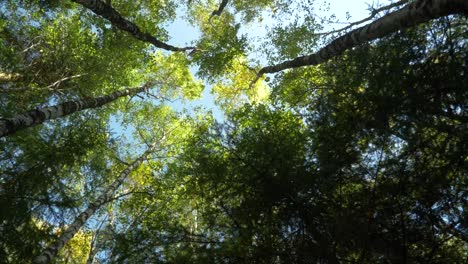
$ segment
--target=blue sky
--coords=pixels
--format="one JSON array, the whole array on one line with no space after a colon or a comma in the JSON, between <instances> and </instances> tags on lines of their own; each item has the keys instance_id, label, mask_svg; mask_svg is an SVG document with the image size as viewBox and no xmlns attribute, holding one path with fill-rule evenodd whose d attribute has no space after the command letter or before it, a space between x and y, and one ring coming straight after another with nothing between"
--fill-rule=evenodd
<instances>
[{"instance_id":1,"label":"blue sky","mask_svg":"<svg viewBox=\"0 0 468 264\"><path fill-rule=\"evenodd\" d=\"M367 0L331 0L327 2L322 0L315 0L314 11L319 17L329 17L335 14L337 21L347 22L351 22L359 20L368 16L370 12L368 11L369 5L376 6L388 5L390 1L381 0L372 2ZM190 45L200 37L200 32L189 24L189 23L180 17L166 27L170 37L168 43L177 46L186 46ZM202 107L207 110L211 110L215 118L219 121L223 121L224 117L223 113L214 103L214 97L211 93L211 87L207 85L200 99L189 102L185 102L177 101L170 104L176 111L186 110L187 112L192 113L195 107ZM270 18L266 17L262 22L250 25L241 30L241 33L247 33L252 37L264 37L267 33L268 27L271 27L274 21ZM131 140L132 129L123 129L114 118L111 122L111 128L118 134L122 134L127 137L127 140ZM325 26L324 31L328 31L346 26L346 24L329 24ZM321 7L325 4L329 6L328 11ZM184 10L179 10L181 15L184 15ZM195 75L195 67L191 70ZM351 17L347 20L348 12Z\"/></svg>"},{"instance_id":2,"label":"blue sky","mask_svg":"<svg viewBox=\"0 0 468 264\"><path fill-rule=\"evenodd\" d=\"M327 2L319 0L316 1L317 7L325 3L329 4L329 11L315 9L319 16L324 16L328 17L334 14L340 22L350 22L359 20L369 15L368 6L373 4L376 5L385 5L389 3L389 1L376 1L372 2L361 0L331 0ZM170 44L178 46L185 46L189 45L200 37L200 32L183 19L179 18L166 27L170 37L169 42ZM191 102L182 104L179 102L174 103L173 105L175 109L180 110L187 106L189 108L197 106L202 106L212 111L216 119L223 120L223 116L222 112L214 103L214 98L211 92L211 87L207 86L202 95L202 98ZM253 37L262 37L267 35L267 28L273 21L267 18L262 21L262 23L251 25L245 28L243 33L248 33ZM324 30L326 31L346 26L345 24L329 24ZM347 21L347 11L352 17Z\"/></svg>"}]
</instances>

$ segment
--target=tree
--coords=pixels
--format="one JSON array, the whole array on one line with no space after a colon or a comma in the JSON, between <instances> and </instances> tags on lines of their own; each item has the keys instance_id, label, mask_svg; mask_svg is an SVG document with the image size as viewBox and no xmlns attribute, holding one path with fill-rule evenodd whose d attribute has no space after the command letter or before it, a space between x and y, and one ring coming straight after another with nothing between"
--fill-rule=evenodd
<instances>
[{"instance_id":1,"label":"tree","mask_svg":"<svg viewBox=\"0 0 468 264\"><path fill-rule=\"evenodd\" d=\"M104 164L108 164L109 149L116 147L111 145L105 123L88 114L73 117L68 121L73 125L53 124L42 127L40 135L36 133L29 133L25 136L11 138L2 145L0 170L2 175L0 204L4 209L0 215L2 239L1 244L1 257L8 262L17 263L31 261L41 249L41 243L50 239L55 227L61 228L53 224L66 219L69 214L74 214L74 210L87 203L87 199L83 199L82 194L90 194L89 185L83 185L82 182L94 182L91 186L100 184L98 175L110 173ZM20 152L26 153L21 156Z\"/></svg>"},{"instance_id":2,"label":"tree","mask_svg":"<svg viewBox=\"0 0 468 264\"><path fill-rule=\"evenodd\" d=\"M45 121L65 116L83 110L91 108L96 108L112 102L121 97L137 94L144 91L148 91L153 83L148 83L140 87L127 89L120 91L116 91L111 94L95 98L91 98L77 101L70 101L54 106L32 110L26 113L17 115L11 118L7 118L0 120L0 137L15 133L16 131L42 123Z\"/></svg>"},{"instance_id":3,"label":"tree","mask_svg":"<svg viewBox=\"0 0 468 264\"><path fill-rule=\"evenodd\" d=\"M393 35L373 45L365 46L318 69L300 69L286 73L275 87L278 103L293 105L292 109L247 106L235 113L226 125L214 124L209 128L201 128L182 156L171 165L165 178L171 179L168 186L158 186L146 212L153 212L149 218L132 227L130 232L118 234L118 261L141 261L145 259L166 259L172 262L318 262L355 262L374 263L380 260L396 263L416 261L441 263L445 261L460 262L465 258L466 239L461 235L463 217L459 207L463 202L463 190L467 180L463 176L465 144L460 128L464 114L460 112L449 117L441 109L460 106L466 99L466 92L462 90L466 70L462 66L465 54L456 52L464 48L460 41L464 33L453 28L458 19L448 19L426 26L433 28L433 36L448 34L447 42L427 42L426 27ZM455 52L450 61L442 59L447 50ZM178 190L167 193L171 186L179 186ZM135 244L139 244L137 252L130 250ZM453 70L452 78L442 78ZM443 215L452 221L444 223Z\"/></svg>"},{"instance_id":4,"label":"tree","mask_svg":"<svg viewBox=\"0 0 468 264\"><path fill-rule=\"evenodd\" d=\"M153 144L138 158L133 162L124 170L123 170L112 184L106 188L105 192L101 195L92 203L81 213L77 216L75 220L60 236L53 244L46 248L42 255L38 256L34 261L36 263L47 263L51 262L58 252L79 230L86 222L99 208L101 206L110 200L111 200L114 194L117 189L129 175L132 171L136 169L154 150L156 144Z\"/></svg>"},{"instance_id":5,"label":"tree","mask_svg":"<svg viewBox=\"0 0 468 264\"><path fill-rule=\"evenodd\" d=\"M468 14L468 6L466 1L453 1L448 0L444 1L415 1L398 10L383 17L367 25L354 30L336 39L316 53L310 55L299 57L293 60L284 62L279 64L265 67L259 71L259 75L277 72L290 68L294 68L304 66L317 65L343 53L345 51L363 43L380 38L398 30L400 30L420 24L436 18L459 13Z\"/></svg>"},{"instance_id":6,"label":"tree","mask_svg":"<svg viewBox=\"0 0 468 264\"><path fill-rule=\"evenodd\" d=\"M19 1L5 0L0 9L0 207L0 258L7 263L65 263L70 261L116 263L462 263L467 257L466 159L468 146L465 134L468 72L466 65L467 4L460 0L437 0L397 1L369 7L369 16L328 32L326 27L341 20L320 11L328 7L313 1L176 0L104 1ZM183 43L166 30L173 21L190 23L197 38ZM198 101L206 88L213 94L214 102Z\"/></svg>"}]
</instances>

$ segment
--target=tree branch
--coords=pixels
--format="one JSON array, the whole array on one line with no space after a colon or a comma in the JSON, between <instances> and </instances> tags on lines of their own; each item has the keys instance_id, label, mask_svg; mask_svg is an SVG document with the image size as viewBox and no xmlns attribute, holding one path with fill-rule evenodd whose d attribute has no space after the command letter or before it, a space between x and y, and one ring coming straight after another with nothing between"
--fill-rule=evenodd
<instances>
[{"instance_id":1,"label":"tree branch","mask_svg":"<svg viewBox=\"0 0 468 264\"><path fill-rule=\"evenodd\" d=\"M151 81L142 86L134 88L119 90L107 95L93 98L86 98L81 100L65 102L54 106L34 109L22 114L18 114L10 118L0 118L0 138L4 136L12 134L20 130L40 124L48 120L66 116L82 110L100 107L106 104L114 101L122 97L135 94L146 91L154 85Z\"/></svg>"},{"instance_id":2,"label":"tree branch","mask_svg":"<svg viewBox=\"0 0 468 264\"><path fill-rule=\"evenodd\" d=\"M214 10L211 15L209 19L209 20L213 19L211 18L215 16L220 16L223 11L227 5L229 0L222 0L217 10Z\"/></svg>"},{"instance_id":3,"label":"tree branch","mask_svg":"<svg viewBox=\"0 0 468 264\"><path fill-rule=\"evenodd\" d=\"M339 29L326 32L320 32L313 35L316 36L321 36L328 35L341 32L349 29L353 27L354 26L364 23L371 20L372 19L379 13L383 11L388 10L395 7L400 6L408 2L410 0L400 0L400 1L381 7L377 9L373 9L370 16L361 20L350 23L348 26Z\"/></svg>"},{"instance_id":4,"label":"tree branch","mask_svg":"<svg viewBox=\"0 0 468 264\"><path fill-rule=\"evenodd\" d=\"M150 43L156 47L159 48L171 51L180 51L193 50L195 47L184 47L182 48L173 46L162 42L148 33L142 32L140 28L135 24L127 19L123 18L121 14L111 6L100 0L71 0L87 8L96 14L110 21L112 25L120 29L129 33L134 37L139 40Z\"/></svg>"},{"instance_id":5,"label":"tree branch","mask_svg":"<svg viewBox=\"0 0 468 264\"><path fill-rule=\"evenodd\" d=\"M354 30L334 40L316 53L300 57L274 65L265 67L259 71L259 75L279 72L288 69L306 66L311 66L320 64L340 55L347 50L362 44L385 36L396 31L407 28L441 17L454 14L461 14L468 15L468 1L464 0L435 0L431 1L423 0L417 0L396 11L384 16L369 24Z\"/></svg>"}]
</instances>

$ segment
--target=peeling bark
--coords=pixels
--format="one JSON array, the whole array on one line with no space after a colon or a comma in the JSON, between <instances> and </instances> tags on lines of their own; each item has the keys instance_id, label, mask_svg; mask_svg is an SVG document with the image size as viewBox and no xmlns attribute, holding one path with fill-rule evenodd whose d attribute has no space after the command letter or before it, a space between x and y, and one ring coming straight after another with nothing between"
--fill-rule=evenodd
<instances>
[{"instance_id":1,"label":"peeling bark","mask_svg":"<svg viewBox=\"0 0 468 264\"><path fill-rule=\"evenodd\" d=\"M132 95L148 90L151 87L152 83L148 83L140 87L121 90L115 92L108 95L76 101L69 101L54 106L31 110L25 113L17 115L11 118L0 118L0 138L14 133L20 130L40 124L48 120L66 116L85 109L96 108L112 102L121 97Z\"/></svg>"},{"instance_id":2,"label":"peeling bark","mask_svg":"<svg viewBox=\"0 0 468 264\"><path fill-rule=\"evenodd\" d=\"M111 200L115 192L132 171L133 171L146 159L148 155L152 153L155 147L155 144L153 144L142 155L121 172L115 181L107 188L105 192L100 195L97 200L89 204L86 210L79 214L71 225L61 234L59 238L43 251L43 253L32 262L36 264L41 264L50 263L54 259L57 254L63 247L80 229L93 214L104 204L108 201Z\"/></svg>"},{"instance_id":3,"label":"peeling bark","mask_svg":"<svg viewBox=\"0 0 468 264\"><path fill-rule=\"evenodd\" d=\"M345 51L359 45L382 37L399 30L407 28L441 17L454 14L461 14L468 15L468 0L417 0L396 11L384 16L365 26L356 29L334 40L316 53L300 57L274 65L265 67L259 71L258 76L268 73L274 73L282 71L286 69L308 66L317 65L342 54Z\"/></svg>"},{"instance_id":4,"label":"peeling bark","mask_svg":"<svg viewBox=\"0 0 468 264\"><path fill-rule=\"evenodd\" d=\"M184 47L182 48L173 46L160 41L148 33L142 31L137 25L130 21L122 17L122 15L110 5L100 0L71 0L87 8L96 14L110 21L112 25L120 29L129 33L134 37L139 40L150 43L156 47L159 48L171 51L182 51L191 50L195 47Z\"/></svg>"}]
</instances>

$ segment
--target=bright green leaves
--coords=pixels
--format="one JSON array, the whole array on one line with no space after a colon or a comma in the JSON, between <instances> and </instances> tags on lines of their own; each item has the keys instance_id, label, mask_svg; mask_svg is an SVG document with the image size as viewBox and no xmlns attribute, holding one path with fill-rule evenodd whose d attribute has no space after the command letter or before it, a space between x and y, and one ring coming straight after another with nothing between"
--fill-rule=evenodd
<instances>
[{"instance_id":1,"label":"bright green leaves","mask_svg":"<svg viewBox=\"0 0 468 264\"><path fill-rule=\"evenodd\" d=\"M236 23L233 15L227 12L223 13L221 17L214 17L210 22L209 19L211 12L207 12L208 8L215 8L211 5L204 6L198 5L193 8L192 13L194 22L199 26L202 34L201 38L196 44L197 50L191 54L194 62L199 66L198 73L201 77L205 78L209 81L212 82L223 75L224 71L228 69L234 59L243 54L247 47L246 39L238 34L241 25Z\"/></svg>"},{"instance_id":2,"label":"bright green leaves","mask_svg":"<svg viewBox=\"0 0 468 264\"><path fill-rule=\"evenodd\" d=\"M240 106L245 103L249 102L254 104L259 103L264 103L269 97L269 90L262 78L251 86L252 82L256 77L256 73L254 69L250 68L247 64L247 60L243 57L235 57L228 69L224 71L224 78L218 82L213 87L213 94L215 94L217 103L226 111L230 111Z\"/></svg>"},{"instance_id":3,"label":"bright green leaves","mask_svg":"<svg viewBox=\"0 0 468 264\"><path fill-rule=\"evenodd\" d=\"M70 263L83 264L87 263L88 258L92 241L92 235L88 232L80 231L73 236L73 237L67 244L59 253L56 259L57 263Z\"/></svg>"},{"instance_id":4,"label":"bright green leaves","mask_svg":"<svg viewBox=\"0 0 468 264\"><path fill-rule=\"evenodd\" d=\"M319 97L325 93L327 89L332 89L332 87L326 83L325 72L320 66L315 67L296 69L279 74L272 86L273 86L272 99L276 101L284 103L293 108L298 109L309 106L311 104Z\"/></svg>"},{"instance_id":5,"label":"bright green leaves","mask_svg":"<svg viewBox=\"0 0 468 264\"><path fill-rule=\"evenodd\" d=\"M161 52L157 52L152 55L148 65L145 70L146 74L146 78L155 82L155 87L161 97L171 100L178 99L195 99L200 97L204 87L201 81L195 79L193 76L189 67L189 62L183 53L173 53L169 55L165 55Z\"/></svg>"},{"instance_id":6,"label":"bright green leaves","mask_svg":"<svg viewBox=\"0 0 468 264\"><path fill-rule=\"evenodd\" d=\"M101 30L84 19L79 12L71 12L55 13L51 11L50 15L54 17L53 21L41 16L30 23L14 23L14 16L3 30L5 43L14 48L13 53L16 59L8 61L10 65L6 70L21 75L19 79L5 85L8 101L15 101L15 105L8 106L11 112L15 113L27 110L47 101L52 97L60 102L70 98L98 96L123 87L142 83L142 77L138 70L144 62L145 45L131 38L127 41L122 42L122 32L118 32L108 29Z\"/></svg>"},{"instance_id":7,"label":"bright green leaves","mask_svg":"<svg viewBox=\"0 0 468 264\"><path fill-rule=\"evenodd\" d=\"M284 25L279 25L273 28L273 30L268 34L271 42L264 51L267 55L270 61L275 61L295 58L302 55L311 54L317 47L317 43L320 36L314 35L322 26L316 22L314 17L307 15L305 18L301 19L296 18L292 23Z\"/></svg>"},{"instance_id":8,"label":"bright green leaves","mask_svg":"<svg viewBox=\"0 0 468 264\"><path fill-rule=\"evenodd\" d=\"M242 20L246 22L247 23L251 22L256 19L261 19L261 12L266 10L270 10L274 8L279 1L261 0L256 1L240 0L231 0L233 7L239 12L235 12L243 15Z\"/></svg>"}]
</instances>

